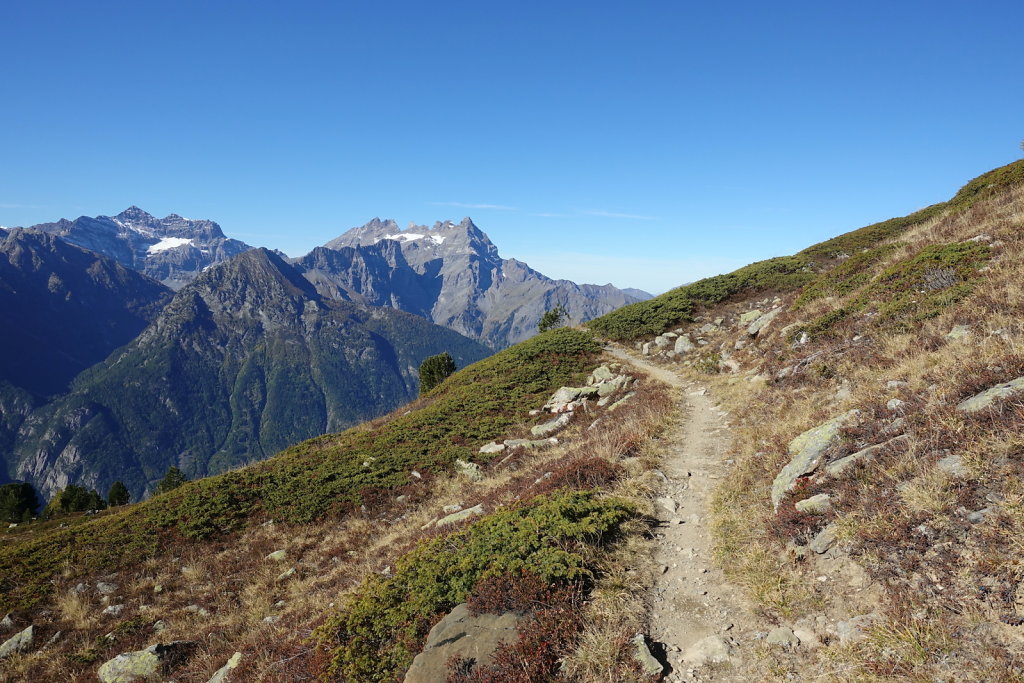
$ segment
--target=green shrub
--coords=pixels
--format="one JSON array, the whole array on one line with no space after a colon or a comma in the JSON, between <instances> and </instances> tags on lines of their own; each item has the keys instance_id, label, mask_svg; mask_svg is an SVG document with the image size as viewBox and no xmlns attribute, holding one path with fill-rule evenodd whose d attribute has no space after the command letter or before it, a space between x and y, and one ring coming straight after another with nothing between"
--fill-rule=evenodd
<instances>
[{"instance_id":1,"label":"green shrub","mask_svg":"<svg viewBox=\"0 0 1024 683\"><path fill-rule=\"evenodd\" d=\"M267 517L294 523L307 523L357 508L371 497L412 484L411 469L425 473L449 471L456 459L479 460L479 446L506 433L561 385L580 382L593 366L600 347L588 332L562 327L537 336L457 372L427 399L429 403L419 409L377 424L311 439L287 449L269 460L220 475L186 483L153 499L70 528L45 530L40 536L0 547L0 610L28 607L43 599L52 589L51 577L65 565L83 573L101 568L112 570L151 556L178 537L199 540L236 531Z\"/></svg>"},{"instance_id":2,"label":"green shrub","mask_svg":"<svg viewBox=\"0 0 1024 683\"><path fill-rule=\"evenodd\" d=\"M408 667L433 624L442 615L467 598L474 586L487 577L531 571L547 584L562 584L590 580L593 571L585 559L584 546L597 546L615 537L620 524L638 513L627 503L616 499L598 500L592 492L572 492L536 498L525 506L499 511L458 532L426 542L399 560L394 576L375 575L366 580L345 607L327 619L315 636L330 657L329 675L339 680L393 681Z\"/></svg>"}]
</instances>

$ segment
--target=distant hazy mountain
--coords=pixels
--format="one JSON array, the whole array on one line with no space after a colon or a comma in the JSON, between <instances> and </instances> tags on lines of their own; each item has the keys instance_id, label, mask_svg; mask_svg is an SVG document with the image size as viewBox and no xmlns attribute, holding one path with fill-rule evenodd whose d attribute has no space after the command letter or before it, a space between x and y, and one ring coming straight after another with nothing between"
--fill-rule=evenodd
<instances>
[{"instance_id":1,"label":"distant hazy mountain","mask_svg":"<svg viewBox=\"0 0 1024 683\"><path fill-rule=\"evenodd\" d=\"M78 373L103 360L115 349L131 341L160 311L173 294L161 284L111 260L68 243L51 235L32 230L13 229L0 233L0 355L0 379L40 396L61 392Z\"/></svg>"},{"instance_id":2,"label":"distant hazy mountain","mask_svg":"<svg viewBox=\"0 0 1024 683\"><path fill-rule=\"evenodd\" d=\"M80 217L72 221L64 219L54 223L47 223L31 226L35 229L59 236L67 241L107 256L126 266L142 272L176 290L180 288L210 266L227 260L252 247L237 240L226 238L218 224L208 220L192 220L174 214L158 219L133 205L116 216Z\"/></svg>"},{"instance_id":3,"label":"distant hazy mountain","mask_svg":"<svg viewBox=\"0 0 1024 683\"><path fill-rule=\"evenodd\" d=\"M136 499L174 464L194 478L269 456L284 447L311 436L337 431L387 412L417 395L419 364L428 356L449 351L460 367L488 355L488 348L410 313L331 300L320 295L298 271L272 252L256 248L208 270L182 289L135 340L77 378L70 392L31 414L18 434L10 467L15 477L31 481L47 497L70 482L105 491L115 479L124 481Z\"/></svg>"},{"instance_id":4,"label":"distant hazy mountain","mask_svg":"<svg viewBox=\"0 0 1024 683\"><path fill-rule=\"evenodd\" d=\"M571 322L580 323L646 297L629 294L610 285L579 285L566 280L552 280L519 261L501 258L491 240L467 217L461 223L439 222L432 227L412 226L403 232L394 221L376 219L339 237L294 262L323 295L413 312L499 350L536 334L542 314L558 305L564 306Z\"/></svg>"}]
</instances>

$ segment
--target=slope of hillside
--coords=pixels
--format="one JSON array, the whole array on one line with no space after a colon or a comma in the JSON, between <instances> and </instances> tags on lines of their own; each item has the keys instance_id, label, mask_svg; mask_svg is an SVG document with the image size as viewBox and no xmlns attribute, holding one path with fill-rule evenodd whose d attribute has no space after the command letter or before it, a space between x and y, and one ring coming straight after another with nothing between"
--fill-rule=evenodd
<instances>
[{"instance_id":1,"label":"slope of hillside","mask_svg":"<svg viewBox=\"0 0 1024 683\"><path fill-rule=\"evenodd\" d=\"M419 364L428 356L448 351L461 366L489 355L485 347L418 317L390 309L366 307L322 298L293 268L271 252L257 248L209 270L180 291L153 322L134 341L76 379L71 390L27 417L13 446L15 475L33 483L47 499L70 482L105 492L116 479L125 482L134 499L140 500L173 464L191 479L263 459L294 442L378 416L417 396Z\"/></svg>"},{"instance_id":2,"label":"slope of hillside","mask_svg":"<svg viewBox=\"0 0 1024 683\"><path fill-rule=\"evenodd\" d=\"M715 495L714 516L718 563L782 631L760 646L734 644L750 656L727 667L690 666L713 680L806 680L817 675L836 680L922 680L1009 681L1024 678L1024 570L1019 553L1022 536L1021 445L1024 441L1024 288L1024 162L1016 162L972 180L951 200L906 217L866 227L788 256L690 285L594 321L591 326L617 338L634 341L638 351L712 387L735 420L728 458L736 464Z\"/></svg>"},{"instance_id":3,"label":"slope of hillside","mask_svg":"<svg viewBox=\"0 0 1024 683\"><path fill-rule=\"evenodd\" d=\"M431 227L413 225L403 232L394 221L375 220L349 231L295 262L324 295L377 305L390 306L415 313L479 341L496 350L524 340L535 334L543 313L561 305L569 321L578 324L648 296L634 289L630 294L611 285L578 284L564 280L552 280L514 259L501 259L494 244L468 217L459 223L439 222Z\"/></svg>"},{"instance_id":4,"label":"slope of hillside","mask_svg":"<svg viewBox=\"0 0 1024 683\"><path fill-rule=\"evenodd\" d=\"M528 656L537 675L550 676L577 647L579 629L601 629L612 660L632 672L628 641L639 624L612 607L636 592L625 565L637 556L643 522L647 464L637 457L642 444L657 430L669 403L656 385L598 366L600 349L586 332L560 328L459 371L418 402L376 422L300 444L267 461L190 484L141 504L92 516L16 529L2 537L0 552L0 610L10 610L18 629L33 623L37 645L60 633L47 648L34 647L6 662L4 674L16 680L90 676L116 654L176 640L180 658L163 662L178 680L206 680L238 650L243 658L232 680L393 680L409 665L432 625L460 602L477 600L481 610L503 609L508 599L533 622L506 657ZM544 425L553 415L533 415L561 385L585 386L600 402L580 401L556 440L531 436L530 424ZM480 448L489 441L503 442L520 436L533 444ZM580 669L595 665L577 656Z\"/></svg>"}]
</instances>

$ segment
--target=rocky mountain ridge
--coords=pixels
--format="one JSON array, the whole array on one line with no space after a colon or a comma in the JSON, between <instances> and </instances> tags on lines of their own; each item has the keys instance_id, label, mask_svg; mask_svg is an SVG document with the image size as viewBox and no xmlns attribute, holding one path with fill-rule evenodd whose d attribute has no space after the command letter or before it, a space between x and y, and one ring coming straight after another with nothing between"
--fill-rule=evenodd
<instances>
[{"instance_id":1,"label":"rocky mountain ridge","mask_svg":"<svg viewBox=\"0 0 1024 683\"><path fill-rule=\"evenodd\" d=\"M549 278L514 259L502 259L491 240L468 217L457 223L450 221L437 222L431 227L413 225L402 231L394 221L375 218L366 225L350 230L295 262L318 290L331 296L408 310L499 350L536 334L538 323L545 312L561 305L571 323L581 323L622 306L645 298L645 293L633 289L630 294L613 286L582 284Z\"/></svg>"},{"instance_id":2,"label":"rocky mountain ridge","mask_svg":"<svg viewBox=\"0 0 1024 683\"><path fill-rule=\"evenodd\" d=\"M62 219L56 222L34 225L33 229L55 235L71 243L104 255L127 267L140 271L176 290L180 288L210 266L227 260L253 247L242 242L226 237L217 223L207 220L194 220L171 214L160 220L134 205L115 216L80 217L74 220Z\"/></svg>"},{"instance_id":3,"label":"rocky mountain ridge","mask_svg":"<svg viewBox=\"0 0 1024 683\"><path fill-rule=\"evenodd\" d=\"M428 356L448 351L460 366L487 356L487 349L451 331L404 312L323 298L296 270L271 251L255 248L210 269L180 290L153 321L132 342L77 378L70 391L27 416L12 445L14 477L33 483L46 498L70 482L105 490L115 479L125 482L136 500L173 464L194 478L265 458L297 441L369 420L416 396L418 365Z\"/></svg>"}]
</instances>

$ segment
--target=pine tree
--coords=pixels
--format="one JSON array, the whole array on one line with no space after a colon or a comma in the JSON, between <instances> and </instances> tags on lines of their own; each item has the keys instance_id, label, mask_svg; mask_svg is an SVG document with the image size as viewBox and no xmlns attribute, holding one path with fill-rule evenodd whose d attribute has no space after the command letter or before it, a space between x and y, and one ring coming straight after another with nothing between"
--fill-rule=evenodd
<instances>
[{"instance_id":1,"label":"pine tree","mask_svg":"<svg viewBox=\"0 0 1024 683\"><path fill-rule=\"evenodd\" d=\"M560 304L544 313L538 325L539 332L545 332L558 326L566 316L566 309Z\"/></svg>"},{"instance_id":2,"label":"pine tree","mask_svg":"<svg viewBox=\"0 0 1024 683\"><path fill-rule=\"evenodd\" d=\"M36 509L38 505L38 501L35 490L30 483L10 483L0 487L0 519L9 522L15 522L26 521Z\"/></svg>"},{"instance_id":3,"label":"pine tree","mask_svg":"<svg viewBox=\"0 0 1024 683\"><path fill-rule=\"evenodd\" d=\"M168 492L186 483L188 480L180 470L174 466L170 466L162 480L158 484L155 491L156 495Z\"/></svg>"},{"instance_id":4,"label":"pine tree","mask_svg":"<svg viewBox=\"0 0 1024 683\"><path fill-rule=\"evenodd\" d=\"M124 483L120 481L115 481L111 486L107 498L108 505L112 507L125 505L130 502L130 493Z\"/></svg>"},{"instance_id":5,"label":"pine tree","mask_svg":"<svg viewBox=\"0 0 1024 683\"><path fill-rule=\"evenodd\" d=\"M429 357L423 361L419 369L420 389L420 395L423 395L435 387L456 371L456 366L454 360L449 353L445 352L444 353Z\"/></svg>"}]
</instances>

